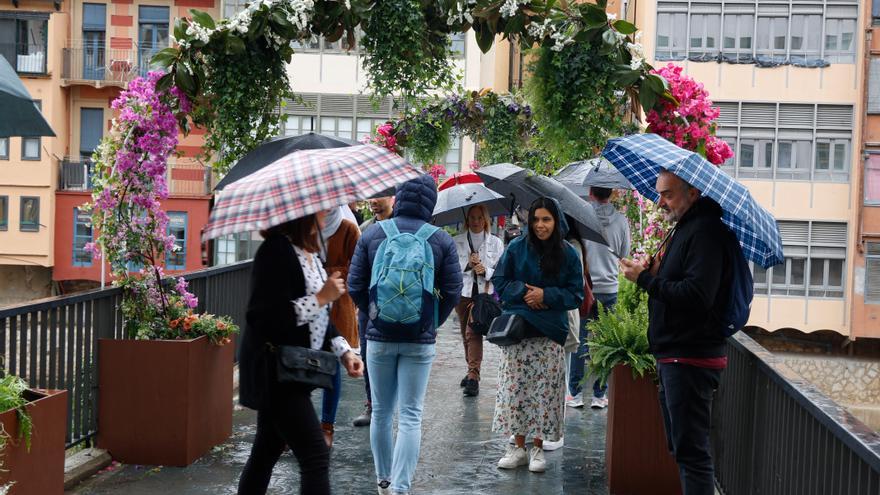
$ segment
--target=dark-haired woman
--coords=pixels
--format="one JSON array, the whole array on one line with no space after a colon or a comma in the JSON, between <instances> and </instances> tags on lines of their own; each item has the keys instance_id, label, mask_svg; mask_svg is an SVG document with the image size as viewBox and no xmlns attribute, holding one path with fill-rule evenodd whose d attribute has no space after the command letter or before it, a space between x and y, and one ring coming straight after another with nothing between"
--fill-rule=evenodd
<instances>
[{"instance_id":1,"label":"dark-haired woman","mask_svg":"<svg viewBox=\"0 0 880 495\"><path fill-rule=\"evenodd\" d=\"M238 494L265 494L274 467L286 445L290 447L299 463L301 475L300 493L311 495L329 494L329 450L310 399L311 388L296 384L280 384L276 378L276 359L271 346L288 345L333 351L351 376L361 376L363 364L329 322L329 305L345 292L345 285L338 272L328 278L319 258L318 232L322 225L319 216L311 215L272 228L262 233L265 239L255 255L252 274L252 291L246 314L247 325L243 334L239 360L240 380L240 404L258 411L256 433L251 453L240 478Z\"/></svg>"},{"instance_id":2,"label":"dark-haired woman","mask_svg":"<svg viewBox=\"0 0 880 495\"><path fill-rule=\"evenodd\" d=\"M515 440L498 463L499 468L512 469L526 464L531 472L543 472L546 468L542 447L544 440L558 441L563 433L565 382L565 362L563 346L569 331L568 311L579 307L584 297L582 264L574 248L564 240L568 227L558 203L550 198L539 198L529 208L527 235L512 240L496 267L492 282L501 297L503 312L516 314L527 322L526 338L516 344L503 347L493 425L493 430L506 436L513 435ZM525 446L526 437L533 439L533 446L527 454Z\"/></svg>"}]
</instances>

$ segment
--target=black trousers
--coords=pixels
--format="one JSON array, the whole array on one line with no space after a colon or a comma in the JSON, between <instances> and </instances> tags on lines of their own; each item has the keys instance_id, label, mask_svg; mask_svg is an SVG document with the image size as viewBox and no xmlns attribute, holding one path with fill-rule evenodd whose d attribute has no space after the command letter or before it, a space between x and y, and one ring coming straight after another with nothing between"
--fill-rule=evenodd
<instances>
[{"instance_id":1,"label":"black trousers","mask_svg":"<svg viewBox=\"0 0 880 495\"><path fill-rule=\"evenodd\" d=\"M304 495L321 495L330 494L329 471L329 450L324 440L320 425L310 398L310 393L303 390L289 390L285 388L274 390L268 408L258 411L257 429L251 453L242 473L238 489L238 495L263 495L266 491L275 465L283 452L286 445L290 447L299 463L301 478L300 493Z\"/></svg>"},{"instance_id":2,"label":"black trousers","mask_svg":"<svg viewBox=\"0 0 880 495\"><path fill-rule=\"evenodd\" d=\"M714 469L709 440L713 394L720 382L721 370L702 368L685 364L673 363L664 364L660 363L658 367L660 382L659 397L669 449L672 453L680 469L680 477L684 495L714 495Z\"/></svg>"}]
</instances>

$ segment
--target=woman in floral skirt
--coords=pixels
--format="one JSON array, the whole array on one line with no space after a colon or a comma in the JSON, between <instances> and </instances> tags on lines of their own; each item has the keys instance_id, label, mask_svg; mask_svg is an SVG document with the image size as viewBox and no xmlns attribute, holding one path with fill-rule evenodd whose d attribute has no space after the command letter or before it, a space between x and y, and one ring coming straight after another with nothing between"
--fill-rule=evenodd
<instances>
[{"instance_id":1,"label":"woman in floral skirt","mask_svg":"<svg viewBox=\"0 0 880 495\"><path fill-rule=\"evenodd\" d=\"M525 319L527 328L525 338L517 344L502 347L502 358L493 425L493 430L506 436L514 435L515 441L498 463L498 468L511 469L527 464L531 472L543 472L546 468L542 446L544 440L558 441L563 433L565 382L565 361L563 348L568 332L568 310L579 308L584 296L582 265L574 248L564 241L568 226L557 201L551 198L538 198L529 208L527 235L512 240L499 261L491 281L501 297L503 312L516 314ZM533 439L533 446L527 454L525 446L526 437Z\"/></svg>"}]
</instances>

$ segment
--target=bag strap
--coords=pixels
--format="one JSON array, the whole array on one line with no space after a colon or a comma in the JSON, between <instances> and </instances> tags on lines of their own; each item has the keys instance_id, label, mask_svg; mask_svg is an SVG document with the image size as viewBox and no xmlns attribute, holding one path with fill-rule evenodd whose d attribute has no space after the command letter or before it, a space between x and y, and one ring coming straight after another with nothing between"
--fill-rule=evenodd
<instances>
[{"instance_id":1,"label":"bag strap","mask_svg":"<svg viewBox=\"0 0 880 495\"><path fill-rule=\"evenodd\" d=\"M439 228L431 224L425 223L418 230L414 236L422 242L426 242L431 236L439 230Z\"/></svg>"},{"instance_id":2,"label":"bag strap","mask_svg":"<svg viewBox=\"0 0 880 495\"><path fill-rule=\"evenodd\" d=\"M387 220L379 221L378 224L382 229L388 239L392 238L400 234L399 230L396 225L392 218Z\"/></svg>"}]
</instances>

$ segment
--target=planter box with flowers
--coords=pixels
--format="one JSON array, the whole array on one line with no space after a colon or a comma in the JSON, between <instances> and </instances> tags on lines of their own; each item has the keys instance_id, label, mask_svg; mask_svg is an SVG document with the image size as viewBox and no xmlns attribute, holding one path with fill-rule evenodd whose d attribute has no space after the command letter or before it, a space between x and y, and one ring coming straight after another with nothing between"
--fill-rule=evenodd
<instances>
[{"instance_id":1,"label":"planter box with flowers","mask_svg":"<svg viewBox=\"0 0 880 495\"><path fill-rule=\"evenodd\" d=\"M177 249L174 236L168 234L168 216L160 204L169 196L166 178L168 157L174 153L178 141L179 117L191 108L188 99L175 87L157 88L161 73L152 72L145 78L135 78L111 105L118 112L111 129L95 153L95 177L91 205L93 227L100 233L95 244L86 245L89 251L110 261L115 286L122 288L122 318L126 340L101 339L98 343L99 402L98 407L98 446L107 449L113 457L125 463L186 466L231 435L232 413L233 347L231 337L238 329L229 318L192 312L199 305L184 279L166 279L161 266L168 253ZM132 265L141 267L136 273L132 273Z\"/></svg>"},{"instance_id":2,"label":"planter box with flowers","mask_svg":"<svg viewBox=\"0 0 880 495\"><path fill-rule=\"evenodd\" d=\"M64 489L65 436L67 421L67 407L66 390L27 390L27 384L18 377L8 375L0 379L0 423L2 429L0 436L0 494L62 494Z\"/></svg>"},{"instance_id":3,"label":"planter box with flowers","mask_svg":"<svg viewBox=\"0 0 880 495\"><path fill-rule=\"evenodd\" d=\"M634 495L644 493L680 494L681 490L677 465L668 450L655 380L655 360L648 350L647 331L647 295L626 279L621 279L619 289L619 301L612 312L601 311L598 319L588 324L591 334L588 341L590 351L589 370L603 381L609 381L609 403L606 431L605 461L610 495Z\"/></svg>"}]
</instances>

